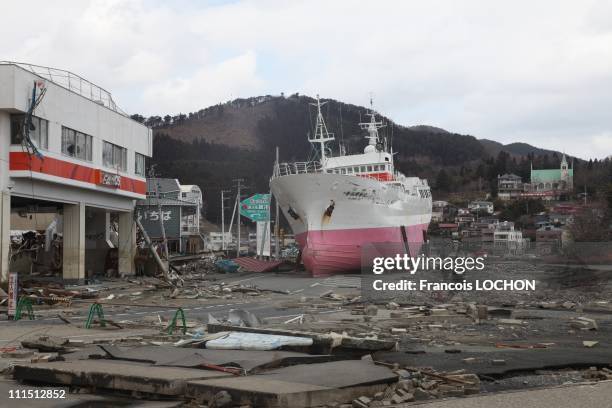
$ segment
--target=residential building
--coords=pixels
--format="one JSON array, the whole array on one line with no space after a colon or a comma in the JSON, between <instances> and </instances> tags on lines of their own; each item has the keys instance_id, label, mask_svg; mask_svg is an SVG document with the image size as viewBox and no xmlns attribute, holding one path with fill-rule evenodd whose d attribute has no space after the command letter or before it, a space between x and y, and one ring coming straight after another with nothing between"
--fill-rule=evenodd
<instances>
[{"instance_id":1,"label":"residential building","mask_svg":"<svg viewBox=\"0 0 612 408\"><path fill-rule=\"evenodd\" d=\"M218 232L212 231L208 233L206 247L207 250L215 251L219 251L223 249L223 241L224 243L223 236L225 235L225 245L226 249L235 248L235 242L236 244L235 236L229 232L225 232L225 234Z\"/></svg>"},{"instance_id":2,"label":"residential building","mask_svg":"<svg viewBox=\"0 0 612 408\"><path fill-rule=\"evenodd\" d=\"M479 217L483 215L489 215L493 214L494 210L494 206L492 202L488 201L473 201L468 204L469 209L472 214L476 214Z\"/></svg>"},{"instance_id":3,"label":"residential building","mask_svg":"<svg viewBox=\"0 0 612 408\"><path fill-rule=\"evenodd\" d=\"M460 227L466 226L474 222L475 218L472 214L470 210L467 208L457 208L457 213L455 217L455 223L459 224Z\"/></svg>"},{"instance_id":4,"label":"residential building","mask_svg":"<svg viewBox=\"0 0 612 408\"><path fill-rule=\"evenodd\" d=\"M503 200L507 200L519 198L523 190L523 185L522 178L515 174L508 174L498 175L498 197Z\"/></svg>"},{"instance_id":5,"label":"residential building","mask_svg":"<svg viewBox=\"0 0 612 408\"><path fill-rule=\"evenodd\" d=\"M536 242L561 242L563 233L563 229L552 226L544 226L536 230Z\"/></svg>"},{"instance_id":6,"label":"residential building","mask_svg":"<svg viewBox=\"0 0 612 408\"><path fill-rule=\"evenodd\" d=\"M433 201L432 204L432 214L431 221L434 222L440 222L444 221L444 210L448 205L449 203L445 201Z\"/></svg>"},{"instance_id":7,"label":"residential building","mask_svg":"<svg viewBox=\"0 0 612 408\"><path fill-rule=\"evenodd\" d=\"M522 231L516 230L513 222L505 221L497 224L494 231L493 237L493 241L495 245L502 244L508 244L521 245L523 242Z\"/></svg>"},{"instance_id":8,"label":"residential building","mask_svg":"<svg viewBox=\"0 0 612 408\"><path fill-rule=\"evenodd\" d=\"M550 213L549 216L550 223L551 223L556 226L562 226L573 223L574 215L572 214L554 213Z\"/></svg>"},{"instance_id":9,"label":"residential building","mask_svg":"<svg viewBox=\"0 0 612 408\"><path fill-rule=\"evenodd\" d=\"M57 230L63 254L62 277L67 280L81 281L98 273L104 273L105 259L111 251L116 251L118 273L134 274L135 232L133 217L134 200L146 198L145 160L152 155L152 132L147 127L133 120L118 107L109 92L79 76L68 71L28 64L0 61L0 281L7 281L10 266L9 253L10 246L11 214L26 211L56 214L61 220L62 231ZM114 248L108 236L112 218L118 221L118 248Z\"/></svg>"}]
</instances>

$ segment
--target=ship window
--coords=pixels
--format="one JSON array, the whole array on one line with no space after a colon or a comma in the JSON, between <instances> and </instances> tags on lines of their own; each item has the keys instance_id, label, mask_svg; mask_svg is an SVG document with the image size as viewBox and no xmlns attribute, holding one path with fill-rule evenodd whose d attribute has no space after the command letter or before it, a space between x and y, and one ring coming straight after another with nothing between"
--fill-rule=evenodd
<instances>
[{"instance_id":1,"label":"ship window","mask_svg":"<svg viewBox=\"0 0 612 408\"><path fill-rule=\"evenodd\" d=\"M372 170L373 172L373 166L369 165L368 167L367 165L367 171L371 172Z\"/></svg>"},{"instance_id":2,"label":"ship window","mask_svg":"<svg viewBox=\"0 0 612 408\"><path fill-rule=\"evenodd\" d=\"M353 169L354 173L358 173L359 171L359 167L354 167Z\"/></svg>"},{"instance_id":3,"label":"ship window","mask_svg":"<svg viewBox=\"0 0 612 408\"><path fill-rule=\"evenodd\" d=\"M360 171L363 172L367 171L366 170L366 166L361 166L361 167Z\"/></svg>"},{"instance_id":4,"label":"ship window","mask_svg":"<svg viewBox=\"0 0 612 408\"><path fill-rule=\"evenodd\" d=\"M387 161L388 163L389 159L388 157L387 157L385 157L385 161Z\"/></svg>"},{"instance_id":5,"label":"ship window","mask_svg":"<svg viewBox=\"0 0 612 408\"><path fill-rule=\"evenodd\" d=\"M346 174L346 169L344 168L341 169L341 174Z\"/></svg>"}]
</instances>

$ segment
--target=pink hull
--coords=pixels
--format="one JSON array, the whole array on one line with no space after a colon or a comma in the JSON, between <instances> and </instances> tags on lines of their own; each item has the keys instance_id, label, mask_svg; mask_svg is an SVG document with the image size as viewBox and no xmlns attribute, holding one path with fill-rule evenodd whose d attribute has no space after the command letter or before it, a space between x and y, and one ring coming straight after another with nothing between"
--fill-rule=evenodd
<instances>
[{"instance_id":1,"label":"pink hull","mask_svg":"<svg viewBox=\"0 0 612 408\"><path fill-rule=\"evenodd\" d=\"M297 235L296 239L302 251L302 259L305 267L315 277L329 276L335 274L353 271L360 271L361 267L362 246L368 244L384 243L395 244L390 247L399 249L403 247L404 240L412 253L416 253L420 248L424 240L424 231L428 229L428 224L419 224L405 227L406 238L404 238L400 227L391 227L318 231L309 231Z\"/></svg>"}]
</instances>

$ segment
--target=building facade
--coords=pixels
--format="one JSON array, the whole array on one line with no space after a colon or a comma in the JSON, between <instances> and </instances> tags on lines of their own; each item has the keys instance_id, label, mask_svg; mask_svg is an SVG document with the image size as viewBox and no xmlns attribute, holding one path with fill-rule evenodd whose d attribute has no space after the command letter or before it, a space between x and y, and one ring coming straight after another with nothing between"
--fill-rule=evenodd
<instances>
[{"instance_id":1,"label":"building facade","mask_svg":"<svg viewBox=\"0 0 612 408\"><path fill-rule=\"evenodd\" d=\"M498 197L503 200L508 200L515 199L520 197L524 189L522 180L520 176L513 174L504 174L502 175L498 175Z\"/></svg>"},{"instance_id":2,"label":"building facade","mask_svg":"<svg viewBox=\"0 0 612 408\"><path fill-rule=\"evenodd\" d=\"M494 206L492 202L488 201L471 201L468 205L470 212L479 216L484 216L493 214L494 210Z\"/></svg>"},{"instance_id":3,"label":"building facade","mask_svg":"<svg viewBox=\"0 0 612 408\"><path fill-rule=\"evenodd\" d=\"M110 93L79 76L69 72L41 66L0 61L0 189L2 196L0 202L1 279L6 281L10 266L10 214L28 209L35 212L41 208L56 212L62 219L63 279L81 280L86 278L85 260L92 245L103 249L109 246L108 240L95 237L107 237L111 215L118 217L118 245L119 271L128 275L134 271L135 230L133 220L134 200L145 198L146 182L144 175L145 158L152 156L152 132L147 127L133 120L117 107Z\"/></svg>"},{"instance_id":4,"label":"building facade","mask_svg":"<svg viewBox=\"0 0 612 408\"><path fill-rule=\"evenodd\" d=\"M146 199L138 201L136 207L137 216L152 240L158 242L162 240L160 216L162 219L170 253L196 253L204 248L204 240L200 233L200 223L203 200L200 188L195 185L181 185L177 179L163 178L148 178L147 183L147 195Z\"/></svg>"},{"instance_id":5,"label":"building facade","mask_svg":"<svg viewBox=\"0 0 612 408\"><path fill-rule=\"evenodd\" d=\"M523 244L523 238L521 230L515 230L514 222L505 221L499 223L495 225L493 236L493 241L495 245L504 245L517 246Z\"/></svg>"},{"instance_id":6,"label":"building facade","mask_svg":"<svg viewBox=\"0 0 612 408\"><path fill-rule=\"evenodd\" d=\"M524 190L523 197L536 197L551 200L556 200L565 195L570 194L573 190L573 166L570 167L564 154L561 161L559 169L543 169L537 170L531 169L530 182L524 185Z\"/></svg>"}]
</instances>

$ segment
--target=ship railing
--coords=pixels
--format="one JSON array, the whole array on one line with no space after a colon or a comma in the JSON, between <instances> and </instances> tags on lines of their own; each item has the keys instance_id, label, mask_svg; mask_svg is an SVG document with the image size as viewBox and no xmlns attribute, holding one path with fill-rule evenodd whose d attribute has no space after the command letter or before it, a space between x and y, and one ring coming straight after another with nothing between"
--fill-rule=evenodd
<instances>
[{"instance_id":1,"label":"ship railing","mask_svg":"<svg viewBox=\"0 0 612 408\"><path fill-rule=\"evenodd\" d=\"M320 162L316 161L310 161L308 162L279 163L275 164L273 174L273 178L284 176L297 174L320 173L324 170Z\"/></svg>"}]
</instances>

